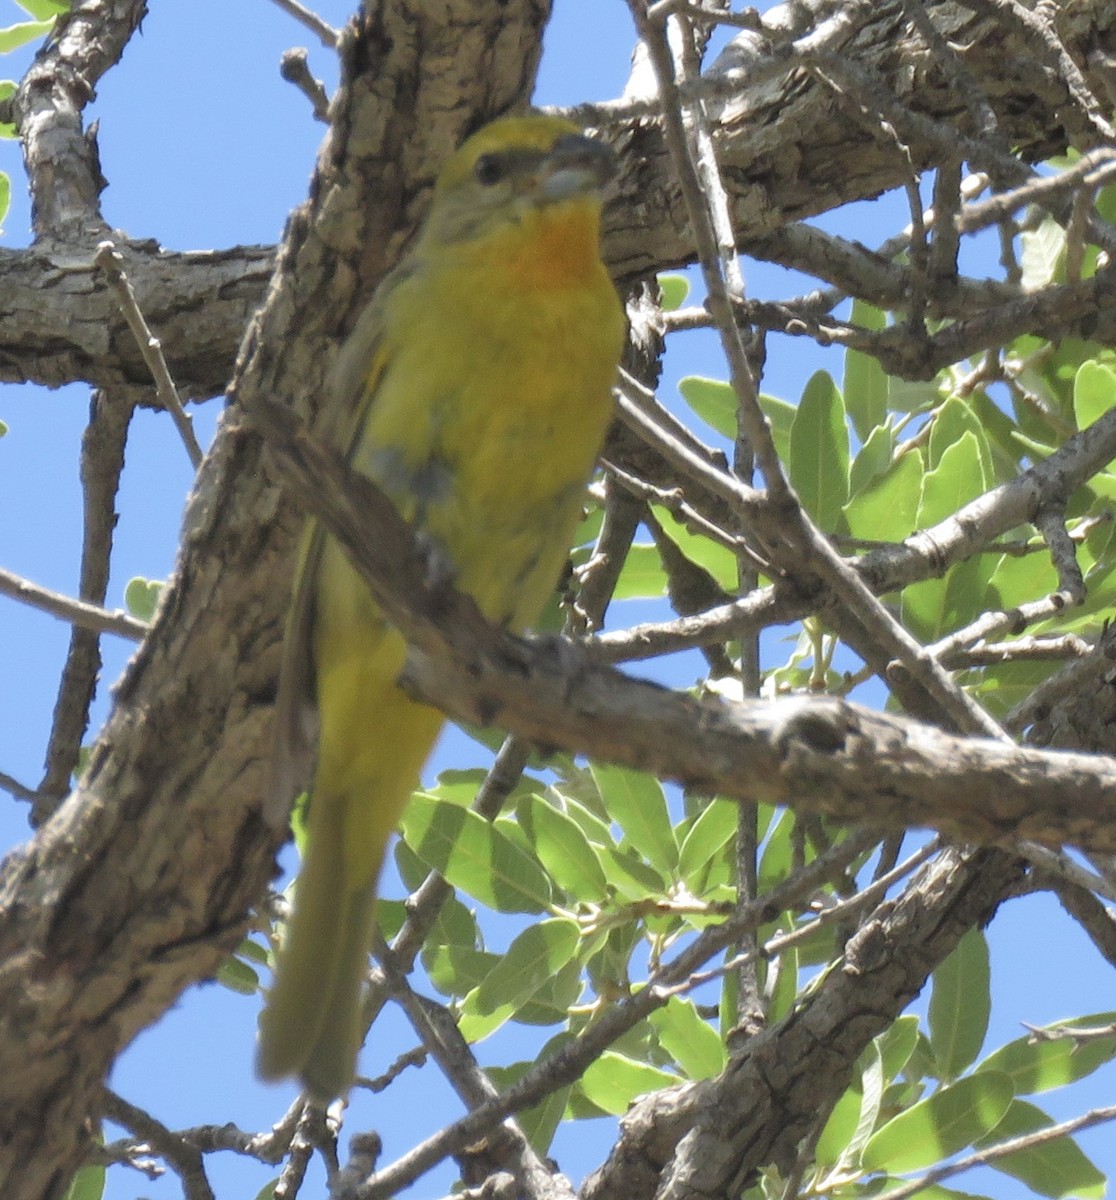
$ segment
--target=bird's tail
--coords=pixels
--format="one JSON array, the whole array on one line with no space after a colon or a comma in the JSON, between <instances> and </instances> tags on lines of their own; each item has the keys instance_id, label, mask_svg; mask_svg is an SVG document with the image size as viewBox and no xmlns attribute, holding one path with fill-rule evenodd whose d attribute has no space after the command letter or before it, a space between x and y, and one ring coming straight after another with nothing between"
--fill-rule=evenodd
<instances>
[{"instance_id":1,"label":"bird's tail","mask_svg":"<svg viewBox=\"0 0 1116 1200\"><path fill-rule=\"evenodd\" d=\"M260 1022L258 1069L262 1078L275 1079L297 1074L312 1094L325 1102L345 1093L351 1085L362 1038L362 998L374 933L376 889L385 849L444 719L434 710L414 702L392 683L370 708L376 713L375 728L367 731L368 740L378 747L368 772L346 772L351 787L329 790L321 758L309 811L307 844L295 890L295 903L278 959L275 980Z\"/></svg>"}]
</instances>

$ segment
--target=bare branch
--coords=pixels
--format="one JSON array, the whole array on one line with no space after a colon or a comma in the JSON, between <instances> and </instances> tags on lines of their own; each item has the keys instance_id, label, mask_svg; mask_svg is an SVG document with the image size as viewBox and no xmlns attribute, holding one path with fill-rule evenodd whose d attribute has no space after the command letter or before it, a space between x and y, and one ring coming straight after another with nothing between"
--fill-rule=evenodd
<instances>
[{"instance_id":1,"label":"bare branch","mask_svg":"<svg viewBox=\"0 0 1116 1200\"><path fill-rule=\"evenodd\" d=\"M135 641L142 640L149 628L145 623L120 610L111 611L72 598L32 583L0 567L0 592L60 618L80 628L110 633Z\"/></svg>"},{"instance_id":2,"label":"bare branch","mask_svg":"<svg viewBox=\"0 0 1116 1200\"><path fill-rule=\"evenodd\" d=\"M272 0L276 5L317 36L323 45L328 49L337 50L341 37L340 32L332 27L315 12L295 0Z\"/></svg>"},{"instance_id":3,"label":"bare branch","mask_svg":"<svg viewBox=\"0 0 1116 1200\"><path fill-rule=\"evenodd\" d=\"M160 341L152 332L140 308L124 267L124 259L111 241L102 241L98 245L93 261L109 280L128 324L154 379L157 398L162 406L171 416L182 440L192 465L196 470L200 465L203 454L194 434L191 420L184 410L163 354Z\"/></svg>"},{"instance_id":4,"label":"bare branch","mask_svg":"<svg viewBox=\"0 0 1116 1200\"><path fill-rule=\"evenodd\" d=\"M307 51L301 48L286 50L281 58L280 73L283 78L297 87L310 101L315 119L328 124L329 100L323 84L311 74L309 67Z\"/></svg>"}]
</instances>

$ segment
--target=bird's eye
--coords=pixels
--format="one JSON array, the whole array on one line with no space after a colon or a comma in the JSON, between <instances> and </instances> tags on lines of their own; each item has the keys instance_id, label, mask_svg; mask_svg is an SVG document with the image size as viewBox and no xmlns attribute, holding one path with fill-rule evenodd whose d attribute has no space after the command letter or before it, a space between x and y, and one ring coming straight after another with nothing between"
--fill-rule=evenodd
<instances>
[{"instance_id":1,"label":"bird's eye","mask_svg":"<svg viewBox=\"0 0 1116 1200\"><path fill-rule=\"evenodd\" d=\"M477 159L474 169L477 180L486 187L496 184L504 177L505 171L504 162L495 154L486 154Z\"/></svg>"}]
</instances>

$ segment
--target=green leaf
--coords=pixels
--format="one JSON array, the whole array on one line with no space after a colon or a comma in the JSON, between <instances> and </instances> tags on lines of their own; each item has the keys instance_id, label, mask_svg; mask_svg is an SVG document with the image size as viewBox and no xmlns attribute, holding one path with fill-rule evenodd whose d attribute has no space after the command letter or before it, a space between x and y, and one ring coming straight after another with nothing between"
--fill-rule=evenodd
<instances>
[{"instance_id":1,"label":"green leaf","mask_svg":"<svg viewBox=\"0 0 1116 1200\"><path fill-rule=\"evenodd\" d=\"M738 823L739 808L735 802L713 800L700 813L684 837L679 855L678 872L680 878L695 896L701 896L705 889L711 864L721 850L735 835Z\"/></svg>"},{"instance_id":2,"label":"green leaf","mask_svg":"<svg viewBox=\"0 0 1116 1200\"><path fill-rule=\"evenodd\" d=\"M929 447L929 464L932 469L938 466L948 448L956 443L967 432L972 434L976 441L980 466L981 491L986 490L994 479L991 451L986 433L972 406L957 397L950 397L940 407L932 420Z\"/></svg>"},{"instance_id":3,"label":"green leaf","mask_svg":"<svg viewBox=\"0 0 1116 1200\"><path fill-rule=\"evenodd\" d=\"M591 763L591 771L600 793L602 802L611 819L619 825L626 841L660 871L669 876L678 866L678 849L662 786L652 775L611 765Z\"/></svg>"},{"instance_id":4,"label":"green leaf","mask_svg":"<svg viewBox=\"0 0 1116 1200\"><path fill-rule=\"evenodd\" d=\"M684 275L663 273L658 276L658 282L660 290L660 306L665 311L674 311L680 308L685 301L690 291L690 285L688 280Z\"/></svg>"},{"instance_id":5,"label":"green leaf","mask_svg":"<svg viewBox=\"0 0 1116 1200\"><path fill-rule=\"evenodd\" d=\"M737 434L737 416L739 404L735 391L727 382L699 376L689 376L680 380L678 386L680 394L696 415L718 433L730 440L734 440Z\"/></svg>"},{"instance_id":6,"label":"green leaf","mask_svg":"<svg viewBox=\"0 0 1116 1200\"><path fill-rule=\"evenodd\" d=\"M614 995L630 991L631 960L635 947L641 944L642 927L638 921L629 921L608 929L603 939L598 936L594 941L600 948L589 954L585 963L587 975L593 988L601 995Z\"/></svg>"},{"instance_id":7,"label":"green leaf","mask_svg":"<svg viewBox=\"0 0 1116 1200\"><path fill-rule=\"evenodd\" d=\"M862 1106L862 1086L859 1078L841 1096L831 1111L819 1136L814 1155L817 1164L826 1168L832 1168L844 1160L846 1149L849 1145L857 1128Z\"/></svg>"},{"instance_id":8,"label":"green leaf","mask_svg":"<svg viewBox=\"0 0 1116 1200\"><path fill-rule=\"evenodd\" d=\"M883 1062L878 1047L873 1046L865 1056L866 1062L861 1075L863 1097L857 1126L850 1143L849 1149L858 1155L868 1143L878 1122L884 1089L884 1079Z\"/></svg>"},{"instance_id":9,"label":"green leaf","mask_svg":"<svg viewBox=\"0 0 1116 1200\"><path fill-rule=\"evenodd\" d=\"M996 564L989 582L989 593L985 600L989 605L1006 610L1048 594L1057 588L1057 576L1047 553L1033 553L1025 555L1004 555Z\"/></svg>"},{"instance_id":10,"label":"green leaf","mask_svg":"<svg viewBox=\"0 0 1116 1200\"><path fill-rule=\"evenodd\" d=\"M0 29L0 54L6 54L49 33L53 27L54 21L51 19L19 23Z\"/></svg>"},{"instance_id":11,"label":"green leaf","mask_svg":"<svg viewBox=\"0 0 1116 1200\"><path fill-rule=\"evenodd\" d=\"M922 458L917 451L910 451L901 455L883 476L875 479L851 499L845 508L846 523L850 533L858 538L880 541L900 541L914 531L923 480Z\"/></svg>"},{"instance_id":12,"label":"green leaf","mask_svg":"<svg viewBox=\"0 0 1116 1200\"><path fill-rule=\"evenodd\" d=\"M794 827L794 818L791 809L784 809L775 819L769 829L761 854L759 868L759 895L769 891L780 882L784 880L790 869L793 850L791 840Z\"/></svg>"},{"instance_id":13,"label":"green leaf","mask_svg":"<svg viewBox=\"0 0 1116 1200\"><path fill-rule=\"evenodd\" d=\"M689 1078L695 1080L713 1077L723 1069L726 1061L725 1049L719 1033L699 1015L692 1000L673 995L664 1007L659 1009L648 1018L658 1035L660 1044Z\"/></svg>"},{"instance_id":14,"label":"green leaf","mask_svg":"<svg viewBox=\"0 0 1116 1200\"><path fill-rule=\"evenodd\" d=\"M125 605L130 614L140 620L150 622L153 618L164 584L160 581L149 580L142 577L134 577L126 586L124 596Z\"/></svg>"},{"instance_id":15,"label":"green leaf","mask_svg":"<svg viewBox=\"0 0 1116 1200\"><path fill-rule=\"evenodd\" d=\"M229 956L218 968L216 974L217 982L236 993L249 996L257 995L260 987L259 977L256 971L246 963L234 956Z\"/></svg>"},{"instance_id":16,"label":"green leaf","mask_svg":"<svg viewBox=\"0 0 1116 1200\"><path fill-rule=\"evenodd\" d=\"M860 351L849 349L845 354L843 389L846 405L855 430L862 442L867 442L873 432L881 426L886 418L888 398L888 378L877 359ZM887 321L885 313L862 300L854 300L850 319L851 323L873 331L885 329Z\"/></svg>"},{"instance_id":17,"label":"green leaf","mask_svg":"<svg viewBox=\"0 0 1116 1200\"><path fill-rule=\"evenodd\" d=\"M521 799L517 807L517 816L520 826L530 840L538 857L555 882L576 901L588 903L602 901L607 891L607 882L600 858L578 823L565 813L557 809L534 793Z\"/></svg>"},{"instance_id":18,"label":"green leaf","mask_svg":"<svg viewBox=\"0 0 1116 1200\"><path fill-rule=\"evenodd\" d=\"M1106 1178L1087 1157L1071 1137L1064 1135L1058 1138L991 1161L988 1165L1023 1182L1032 1192L1056 1199L1071 1195L1082 1200L1101 1200L1106 1190ZM1051 1127L1054 1123L1046 1113L1025 1101L1014 1100L1002 1120L989 1135L976 1143L976 1149L986 1149L995 1144Z\"/></svg>"},{"instance_id":19,"label":"green leaf","mask_svg":"<svg viewBox=\"0 0 1116 1200\"><path fill-rule=\"evenodd\" d=\"M875 480L885 474L891 466L894 450L894 432L888 424L881 424L874 428L853 461L850 473L850 496L854 497Z\"/></svg>"},{"instance_id":20,"label":"green leaf","mask_svg":"<svg viewBox=\"0 0 1116 1200\"><path fill-rule=\"evenodd\" d=\"M1013 1098L1011 1080L1002 1073L990 1072L971 1075L919 1102L887 1123L870 1140L863 1151L862 1164L866 1170L899 1174L924 1169L952 1155L991 1131L1002 1118Z\"/></svg>"},{"instance_id":21,"label":"green leaf","mask_svg":"<svg viewBox=\"0 0 1116 1200\"><path fill-rule=\"evenodd\" d=\"M580 959L586 948L583 941L576 956L547 980L514 1014L515 1021L520 1024L542 1026L565 1025L569 1021L570 1009L578 1000L584 988L582 976L583 965Z\"/></svg>"},{"instance_id":22,"label":"green leaf","mask_svg":"<svg viewBox=\"0 0 1116 1200\"><path fill-rule=\"evenodd\" d=\"M658 505L652 505L652 509L663 533L689 560L706 570L725 591L733 591L737 588L739 577L739 561L733 551L708 537L694 533L670 511Z\"/></svg>"},{"instance_id":23,"label":"green leaf","mask_svg":"<svg viewBox=\"0 0 1116 1200\"><path fill-rule=\"evenodd\" d=\"M919 1187L917 1194L917 1200L991 1200L991 1198L981 1194L960 1191L935 1184ZM899 1178L883 1177L878 1180L873 1180L873 1193L876 1194L876 1187L885 1192L894 1187L904 1185L907 1181Z\"/></svg>"},{"instance_id":24,"label":"green leaf","mask_svg":"<svg viewBox=\"0 0 1116 1200\"><path fill-rule=\"evenodd\" d=\"M577 923L569 918L551 918L530 926L517 936L480 985L467 995L463 1004L459 1030L468 1042L482 1040L497 1028L571 960L578 948L580 933Z\"/></svg>"},{"instance_id":25,"label":"green leaf","mask_svg":"<svg viewBox=\"0 0 1116 1200\"><path fill-rule=\"evenodd\" d=\"M969 401L986 434L992 449L994 467L993 480L1001 482L1014 477L1018 470L1020 456L1018 446L1014 439L1015 423L991 398L984 390L978 390L971 395Z\"/></svg>"},{"instance_id":26,"label":"green leaf","mask_svg":"<svg viewBox=\"0 0 1116 1200\"><path fill-rule=\"evenodd\" d=\"M624 899L631 902L637 902L654 897L663 897L667 891L667 880L633 851L601 847L601 859L609 884Z\"/></svg>"},{"instance_id":27,"label":"green leaf","mask_svg":"<svg viewBox=\"0 0 1116 1200\"><path fill-rule=\"evenodd\" d=\"M444 995L452 997L463 997L479 985L493 969L500 959L499 955L469 946L456 944L441 944L428 939L424 944L421 954L422 963L433 986Z\"/></svg>"},{"instance_id":28,"label":"green leaf","mask_svg":"<svg viewBox=\"0 0 1116 1200\"><path fill-rule=\"evenodd\" d=\"M549 882L543 867L476 813L446 801L437 800L422 792L416 792L407 806L401 824L406 841L419 857L456 887L498 911L539 913L549 905L551 897Z\"/></svg>"},{"instance_id":29,"label":"green leaf","mask_svg":"<svg viewBox=\"0 0 1116 1200\"><path fill-rule=\"evenodd\" d=\"M981 464L981 451L976 435L970 430L963 433L959 439L945 448L936 466L925 474L917 519L920 528L928 528L947 518L983 491L983 472Z\"/></svg>"},{"instance_id":30,"label":"green leaf","mask_svg":"<svg viewBox=\"0 0 1116 1200\"><path fill-rule=\"evenodd\" d=\"M839 1164L851 1168L857 1161L861 1151L869 1139L878 1119L883 1095L883 1068L878 1048L874 1042L862 1056L863 1065L860 1075L851 1087L844 1093L825 1124L817 1148L817 1161L832 1166Z\"/></svg>"},{"instance_id":31,"label":"green leaf","mask_svg":"<svg viewBox=\"0 0 1116 1200\"><path fill-rule=\"evenodd\" d=\"M0 221L4 220L12 190L12 182L0 169L0 186L4 192L4 203L0 204ZM16 82L12 79L0 79L0 101L11 100L12 96L16 95ZM0 138L11 138L16 137L16 128L11 121L0 121Z\"/></svg>"},{"instance_id":32,"label":"green leaf","mask_svg":"<svg viewBox=\"0 0 1116 1200\"><path fill-rule=\"evenodd\" d=\"M689 376L678 382L680 394L695 414L724 438L734 442L737 435L739 402L734 390L727 382L699 376ZM795 406L779 398L762 393L759 398L760 406L769 423L775 448L781 459L788 461L790 432L797 410Z\"/></svg>"},{"instance_id":33,"label":"green leaf","mask_svg":"<svg viewBox=\"0 0 1116 1200\"><path fill-rule=\"evenodd\" d=\"M933 974L928 1014L931 1046L939 1068L939 1077L945 1080L956 1079L977 1057L985 1040L991 1008L989 955L986 939L979 929L971 928Z\"/></svg>"},{"instance_id":34,"label":"green leaf","mask_svg":"<svg viewBox=\"0 0 1116 1200\"><path fill-rule=\"evenodd\" d=\"M785 463L790 460L790 433L797 411L797 407L782 399L762 392L759 397L760 406L770 425L773 443L780 459Z\"/></svg>"},{"instance_id":35,"label":"green leaf","mask_svg":"<svg viewBox=\"0 0 1116 1200\"><path fill-rule=\"evenodd\" d=\"M537 1105L516 1114L516 1121L527 1137L534 1150L541 1155L546 1154L564 1114L571 1088L567 1086L550 1094ZM560 1033L551 1039L540 1053L537 1060L514 1063L508 1066L491 1066L485 1068L485 1072L500 1091L505 1091L520 1080L526 1072L570 1040L569 1033Z\"/></svg>"},{"instance_id":36,"label":"green leaf","mask_svg":"<svg viewBox=\"0 0 1116 1200\"><path fill-rule=\"evenodd\" d=\"M777 958L766 964L765 990L769 1022L774 1023L790 1013L797 1003L801 946L793 945L784 949ZM793 928L793 915L787 914L786 928Z\"/></svg>"},{"instance_id":37,"label":"green leaf","mask_svg":"<svg viewBox=\"0 0 1116 1200\"><path fill-rule=\"evenodd\" d=\"M849 441L843 400L831 377L825 371L818 371L807 382L791 429L789 469L790 480L804 506L823 530L832 531L843 525L841 509L848 499L849 473Z\"/></svg>"},{"instance_id":38,"label":"green leaf","mask_svg":"<svg viewBox=\"0 0 1116 1200\"><path fill-rule=\"evenodd\" d=\"M1034 368L1042 383L1037 393L1045 398L1048 394L1060 416L1071 417L1073 410L1073 397L1078 369L1088 361L1111 368L1116 366L1116 350L1077 337L1065 336L1052 343L1036 340L1033 347L1024 339L1018 339L1022 344L1016 356L1024 360L1035 350L1042 350L1034 359ZM1037 423L1026 427L1033 434L1044 425ZM1028 375L1032 372L1025 370L1020 379L1029 387ZM1034 406L1028 405L1027 409L1032 410Z\"/></svg>"},{"instance_id":39,"label":"green leaf","mask_svg":"<svg viewBox=\"0 0 1116 1200\"><path fill-rule=\"evenodd\" d=\"M1086 429L1116 404L1116 371L1091 361L1082 364L1075 377L1073 398L1074 412L1078 429Z\"/></svg>"},{"instance_id":40,"label":"green leaf","mask_svg":"<svg viewBox=\"0 0 1116 1200\"><path fill-rule=\"evenodd\" d=\"M244 938L235 951L236 955L248 962L266 966L270 961L270 955L268 949L250 938Z\"/></svg>"},{"instance_id":41,"label":"green leaf","mask_svg":"<svg viewBox=\"0 0 1116 1200\"><path fill-rule=\"evenodd\" d=\"M895 1079L905 1067L913 1054L919 1035L919 1019L913 1015L905 1015L898 1018L884 1034L875 1039L880 1049L885 1077L889 1080Z\"/></svg>"},{"instance_id":42,"label":"green leaf","mask_svg":"<svg viewBox=\"0 0 1116 1200\"><path fill-rule=\"evenodd\" d=\"M587 1068L581 1079L581 1087L588 1099L604 1112L617 1116L622 1115L637 1097L679 1083L678 1077L612 1051L606 1051Z\"/></svg>"},{"instance_id":43,"label":"green leaf","mask_svg":"<svg viewBox=\"0 0 1116 1200\"><path fill-rule=\"evenodd\" d=\"M0 228L10 209L11 187L10 177L5 172L0 172Z\"/></svg>"},{"instance_id":44,"label":"green leaf","mask_svg":"<svg viewBox=\"0 0 1116 1200\"><path fill-rule=\"evenodd\" d=\"M56 16L69 12L71 7L69 0L17 0L18 4L34 18L41 21L47 21Z\"/></svg>"},{"instance_id":45,"label":"green leaf","mask_svg":"<svg viewBox=\"0 0 1116 1200\"><path fill-rule=\"evenodd\" d=\"M484 783L487 772L480 768L469 768L463 769L449 768L438 774L436 786L424 790L425 794L439 800L443 800L462 807L469 807L474 803L478 790Z\"/></svg>"},{"instance_id":46,"label":"green leaf","mask_svg":"<svg viewBox=\"0 0 1116 1200\"><path fill-rule=\"evenodd\" d=\"M64 1200L100 1200L104 1194L106 1179L106 1169L103 1165L95 1164L80 1168L73 1177L64 1195Z\"/></svg>"},{"instance_id":47,"label":"green leaf","mask_svg":"<svg viewBox=\"0 0 1116 1200\"><path fill-rule=\"evenodd\" d=\"M610 826L584 803L572 795L564 783L559 783L549 789L559 800L563 811L577 824L591 844L598 847L610 847L616 844ZM599 794L593 783L594 803L600 804Z\"/></svg>"},{"instance_id":48,"label":"green leaf","mask_svg":"<svg viewBox=\"0 0 1116 1200\"><path fill-rule=\"evenodd\" d=\"M657 548L651 543L635 543L629 548L612 599L623 600L658 598L667 594L667 582ZM574 554L573 559L576 566L580 556ZM588 558L587 552L581 561Z\"/></svg>"},{"instance_id":49,"label":"green leaf","mask_svg":"<svg viewBox=\"0 0 1116 1200\"><path fill-rule=\"evenodd\" d=\"M941 398L941 389L938 381L910 381L901 379L896 376L888 376L888 408L899 413L917 413L930 410L938 404Z\"/></svg>"},{"instance_id":50,"label":"green leaf","mask_svg":"<svg viewBox=\"0 0 1116 1200\"><path fill-rule=\"evenodd\" d=\"M1017 1094L1027 1094L1051 1090L1082 1079L1116 1056L1116 1037L1092 1038L1079 1044L1070 1037L1047 1040L1034 1040L1027 1036L1008 1043L988 1056L976 1070L989 1070L1008 1075ZM1116 1022L1116 1014L1110 1012L1081 1017L1046 1028L1074 1028L1105 1027Z\"/></svg>"},{"instance_id":51,"label":"green leaf","mask_svg":"<svg viewBox=\"0 0 1116 1200\"><path fill-rule=\"evenodd\" d=\"M939 523L983 491L979 444L972 431L966 431L959 440L945 450L937 467L924 476L917 521L918 526L924 529ZM932 579L906 587L902 595L903 622L922 640L935 640L949 627L946 621L948 578ZM952 571L966 564L956 564Z\"/></svg>"}]
</instances>

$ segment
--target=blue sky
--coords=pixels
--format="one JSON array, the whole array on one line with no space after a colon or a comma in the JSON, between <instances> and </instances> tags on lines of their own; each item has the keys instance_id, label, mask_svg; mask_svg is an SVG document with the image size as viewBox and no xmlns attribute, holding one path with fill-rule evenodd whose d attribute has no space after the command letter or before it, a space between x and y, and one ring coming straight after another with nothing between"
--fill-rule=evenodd
<instances>
[{"instance_id":1,"label":"blue sky","mask_svg":"<svg viewBox=\"0 0 1116 1200\"><path fill-rule=\"evenodd\" d=\"M107 220L134 237L155 237L172 249L198 249L277 241L288 211L303 198L323 132L302 95L278 77L279 54L293 45L308 45L312 69L332 86L336 74L329 54L269 0L159 0L87 115L99 119ZM253 1079L251 1055L258 1004L211 985L193 989L158 1027L142 1035L116 1068L112 1086L172 1127L230 1120L247 1129L267 1128L282 1114L292 1089L259 1087ZM37 388L0 387L0 417L10 428L0 443L0 564L40 584L74 592L80 538L79 443L87 412L87 389L77 386L49 393ZM1038 1024L1100 1006L1111 980L1075 926L1043 897L1008 905L996 923L993 948L997 1008L989 1048L1018 1035L1020 1021ZM122 606L124 585L134 576L165 578L173 563L178 527L192 472L168 419L146 411L138 415L125 472L108 604ZM0 597L0 769L32 785L37 781L69 630L59 622ZM536 99L543 104L614 98L625 83L633 38L623 0L556 0ZM430 1069L404 1080L387 1105L362 1100L348 1129L381 1128L389 1159L460 1111L430 1083ZM840 356L772 338L766 389L794 400L813 371L825 365L840 379ZM553 1155L575 1181L599 1163L615 1132L611 1121L579 1123L559 1136ZM688 373L724 375L709 337L687 336L670 354L662 395L669 401L677 378ZM273 1173L229 1155L210 1163L219 1196L253 1196ZM15 196L0 245L19 247L28 241L28 214L17 150L0 144L0 166L13 176ZM903 223L904 203L883 201L848 214L843 221L869 244ZM174 1178L155 1183L117 1171L106 1193L112 1198L178 1196ZM362 1069L371 1074L414 1038L395 1017L381 1030ZM130 646L105 638L105 667L94 721L102 720ZM1111 1098L1112 1072L1105 1087L1042 1099L1061 1117ZM749 286L760 296L793 294L784 272L745 264ZM27 836L24 808L0 798L0 847L7 848ZM1083 1139L1102 1167L1116 1168L1116 1153L1104 1131ZM220 401L212 401L194 414L203 443L211 436ZM415 1196L444 1195L454 1175L447 1169L412 1191ZM321 0L316 10L337 25L348 15L348 2ZM1005 1199L1021 1193L999 1176L979 1188ZM16 5L0 0L0 24L21 19ZM451 740L435 767L449 765L456 744ZM0 70L18 75L25 58Z\"/></svg>"}]
</instances>

